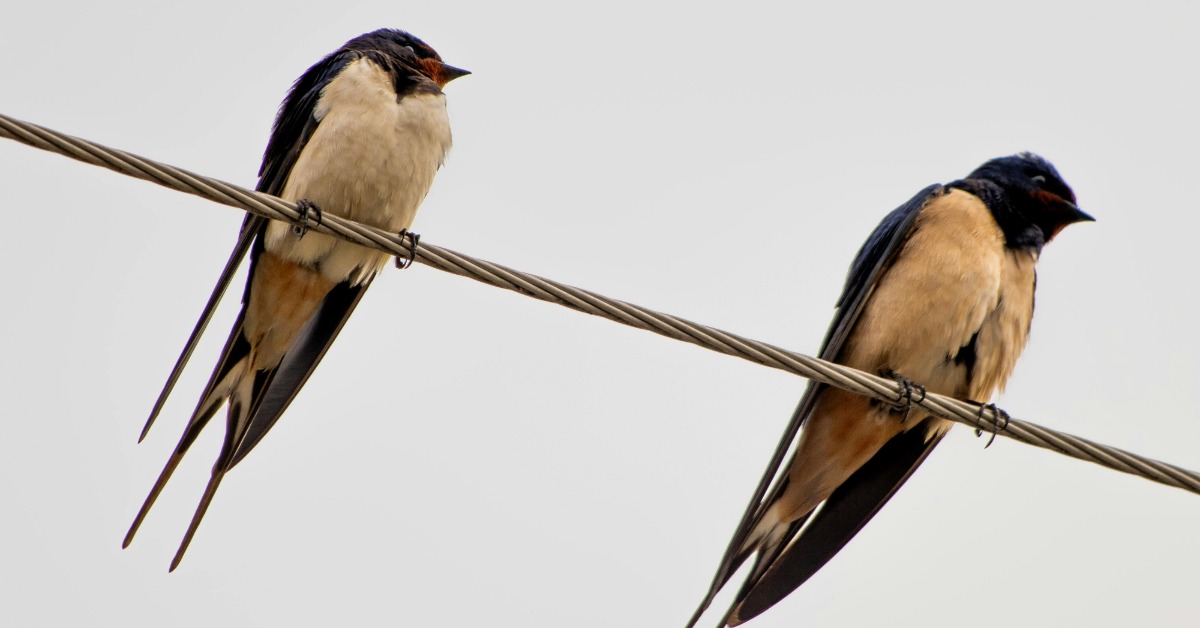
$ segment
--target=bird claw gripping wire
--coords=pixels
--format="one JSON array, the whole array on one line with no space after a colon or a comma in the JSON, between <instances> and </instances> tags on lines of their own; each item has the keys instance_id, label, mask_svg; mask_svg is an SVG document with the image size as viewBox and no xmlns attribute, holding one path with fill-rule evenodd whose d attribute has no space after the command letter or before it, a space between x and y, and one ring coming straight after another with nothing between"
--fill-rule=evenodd
<instances>
[{"instance_id":1,"label":"bird claw gripping wire","mask_svg":"<svg viewBox=\"0 0 1200 628\"><path fill-rule=\"evenodd\" d=\"M302 238L312 226L320 225L322 213L319 207L315 204L305 199L302 199L296 202L299 216L297 222L293 227L293 233L298 238Z\"/></svg>"},{"instance_id":2,"label":"bird claw gripping wire","mask_svg":"<svg viewBox=\"0 0 1200 628\"><path fill-rule=\"evenodd\" d=\"M420 238L420 234L415 233L403 228L398 234L401 239L405 238L406 236L410 238L412 243L409 258L404 258L397 255L395 259L395 266L399 269L403 270L411 266L416 257Z\"/></svg>"},{"instance_id":3,"label":"bird claw gripping wire","mask_svg":"<svg viewBox=\"0 0 1200 628\"><path fill-rule=\"evenodd\" d=\"M926 387L903 376L890 369L883 371L882 376L894 380L900 385L901 389L897 403L891 405L891 409L895 412L903 412L902 423L908 420L914 403L919 403L925 400L927 393ZM919 393L919 398L914 398L914 393Z\"/></svg>"},{"instance_id":4,"label":"bird claw gripping wire","mask_svg":"<svg viewBox=\"0 0 1200 628\"><path fill-rule=\"evenodd\" d=\"M993 423L993 427L989 440L985 445L985 449L989 447L994 441L998 432L1007 429L1010 418L1009 414L992 403L984 403L979 405L977 416L980 422L984 420L983 415L985 410L991 409L998 422ZM982 429L976 427L975 432L976 437L982 436Z\"/></svg>"}]
</instances>

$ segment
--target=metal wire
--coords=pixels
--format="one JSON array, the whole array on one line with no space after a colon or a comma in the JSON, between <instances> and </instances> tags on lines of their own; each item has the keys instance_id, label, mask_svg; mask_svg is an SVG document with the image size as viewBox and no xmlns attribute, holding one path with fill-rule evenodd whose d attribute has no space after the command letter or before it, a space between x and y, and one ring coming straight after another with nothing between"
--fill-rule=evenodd
<instances>
[{"instance_id":1,"label":"metal wire","mask_svg":"<svg viewBox=\"0 0 1200 628\"><path fill-rule=\"evenodd\" d=\"M414 259L431 267L607 319L815 380L886 402L899 403L904 399L904 387L897 382L627 303L435 246L422 240ZM294 203L63 134L0 114L0 136L234 207L272 219L297 224L302 218ZM980 406L931 393L910 402L936 416L1133 475L1200 494L1200 474L1189 470L1016 419L999 417L994 408ZM412 255L411 239L322 212L320 224L304 223L309 229L407 258Z\"/></svg>"}]
</instances>

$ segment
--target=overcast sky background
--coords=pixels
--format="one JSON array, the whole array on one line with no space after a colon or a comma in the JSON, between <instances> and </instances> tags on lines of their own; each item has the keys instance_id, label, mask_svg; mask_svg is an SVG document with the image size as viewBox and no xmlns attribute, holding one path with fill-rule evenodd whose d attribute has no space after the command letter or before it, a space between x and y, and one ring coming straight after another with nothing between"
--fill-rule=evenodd
<instances>
[{"instance_id":1,"label":"overcast sky background","mask_svg":"<svg viewBox=\"0 0 1200 628\"><path fill-rule=\"evenodd\" d=\"M724 8L642 0L581 4L554 2L135 3L29 3L0 24L0 112L251 187L278 103L303 70L354 35L383 26L410 29L471 75L446 88L456 145L414 225L427 241L803 352L816 352L853 253L881 217L929 183L953 181L990 157L1031 149L1052 159L1097 222L1070 227L1043 252L1032 340L1000 404L1015 416L1188 467L1200 469L1195 192L1200 165L1200 4L1142 2L1134 9L1039 1L995 3L727 3ZM166 573L220 445L222 418L198 442L128 551L119 549L124 532L178 437L238 309L229 298L149 438L136 446L139 430L233 243L241 212L7 141L0 141L6 299L0 343L0 624L7 626L301 626L364 625L681 626L701 597L756 480L806 383L802 379L422 267L384 272L300 397L262 445L226 479L179 571ZM884 511L808 584L750 626L1195 626L1200 620L1196 597L1200 497L999 438L992 447L958 427Z\"/></svg>"}]
</instances>

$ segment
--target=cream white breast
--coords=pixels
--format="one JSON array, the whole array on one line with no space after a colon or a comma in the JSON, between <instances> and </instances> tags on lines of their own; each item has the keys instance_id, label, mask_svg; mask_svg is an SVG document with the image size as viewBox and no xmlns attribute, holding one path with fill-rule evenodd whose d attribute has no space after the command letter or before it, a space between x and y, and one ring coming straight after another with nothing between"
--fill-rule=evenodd
<instances>
[{"instance_id":1,"label":"cream white breast","mask_svg":"<svg viewBox=\"0 0 1200 628\"><path fill-rule=\"evenodd\" d=\"M409 228L451 145L451 133L443 93L419 91L398 99L388 73L367 58L355 60L324 88L313 113L319 124L294 164L281 196L290 200L307 199L326 211L394 232ZM356 284L378 272L389 260L385 254L312 232L299 239L292 233L290 225L273 222L267 228L266 248L285 258L316 269L335 283L351 278Z\"/></svg>"}]
</instances>

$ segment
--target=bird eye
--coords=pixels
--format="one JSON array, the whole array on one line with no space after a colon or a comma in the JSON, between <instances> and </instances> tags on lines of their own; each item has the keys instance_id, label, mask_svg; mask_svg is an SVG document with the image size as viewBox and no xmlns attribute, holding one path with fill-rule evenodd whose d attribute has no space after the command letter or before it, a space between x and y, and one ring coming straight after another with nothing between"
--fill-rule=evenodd
<instances>
[{"instance_id":1,"label":"bird eye","mask_svg":"<svg viewBox=\"0 0 1200 628\"><path fill-rule=\"evenodd\" d=\"M404 46L404 48L413 53L414 55L415 53L415 51L413 47L411 46Z\"/></svg>"},{"instance_id":2,"label":"bird eye","mask_svg":"<svg viewBox=\"0 0 1200 628\"><path fill-rule=\"evenodd\" d=\"M1046 181L1045 177L1041 175L1036 175L1032 177L1032 181L1033 181L1039 185L1044 185Z\"/></svg>"}]
</instances>

